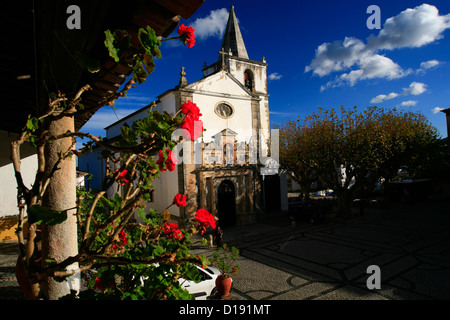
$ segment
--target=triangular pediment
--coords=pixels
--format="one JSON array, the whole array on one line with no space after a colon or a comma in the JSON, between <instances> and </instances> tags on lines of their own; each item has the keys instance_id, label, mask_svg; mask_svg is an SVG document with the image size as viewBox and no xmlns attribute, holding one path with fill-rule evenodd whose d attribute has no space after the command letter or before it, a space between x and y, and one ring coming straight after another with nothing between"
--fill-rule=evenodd
<instances>
[{"instance_id":1,"label":"triangular pediment","mask_svg":"<svg viewBox=\"0 0 450 320\"><path fill-rule=\"evenodd\" d=\"M200 92L223 95L233 95L245 97L255 97L255 95L246 88L234 77L225 70L222 70L193 83L187 85L185 88L188 89Z\"/></svg>"},{"instance_id":2,"label":"triangular pediment","mask_svg":"<svg viewBox=\"0 0 450 320\"><path fill-rule=\"evenodd\" d=\"M212 137L229 136L234 136L238 135L238 133L228 128L225 129L219 132L212 136Z\"/></svg>"}]
</instances>

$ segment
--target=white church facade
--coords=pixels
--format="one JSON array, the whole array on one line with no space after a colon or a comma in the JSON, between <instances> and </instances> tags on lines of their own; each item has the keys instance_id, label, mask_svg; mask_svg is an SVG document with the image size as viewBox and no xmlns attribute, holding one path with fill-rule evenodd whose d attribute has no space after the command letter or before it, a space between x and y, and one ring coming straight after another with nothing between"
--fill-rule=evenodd
<instances>
[{"instance_id":1,"label":"white church facade","mask_svg":"<svg viewBox=\"0 0 450 320\"><path fill-rule=\"evenodd\" d=\"M148 205L158 211L164 210L172 201L176 193L187 194L187 205L184 209L172 206L169 210L173 218L177 217L180 225L200 208L206 209L217 217L222 226L237 225L244 225L255 221L259 213L271 211L287 210L287 194L285 176L277 173L277 143L272 143L278 136L272 136L269 119L269 96L267 88L267 64L264 58L260 61L249 59L235 14L232 5L220 53L217 62L203 67L203 78L193 83L187 83L183 67L178 86L159 95L154 110L175 114L185 102L191 101L199 107L204 127L203 135L195 141L178 145L173 151L180 160L173 172L163 172L154 184L155 189L153 202ZM94 153L79 159L79 169L93 174L93 181L87 181L86 185L95 187L95 180L102 179L102 167L99 156L100 150L94 150ZM120 128L125 125L131 125L134 121L147 115L149 105L105 128L107 139L113 139L121 134ZM272 170L265 167L268 162L276 165Z\"/></svg>"}]
</instances>

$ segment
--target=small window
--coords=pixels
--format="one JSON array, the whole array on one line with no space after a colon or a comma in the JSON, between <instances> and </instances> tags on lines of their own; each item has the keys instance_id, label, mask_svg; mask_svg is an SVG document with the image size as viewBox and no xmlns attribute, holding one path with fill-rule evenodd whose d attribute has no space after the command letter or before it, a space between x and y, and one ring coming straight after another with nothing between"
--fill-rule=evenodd
<instances>
[{"instance_id":1,"label":"small window","mask_svg":"<svg viewBox=\"0 0 450 320\"><path fill-rule=\"evenodd\" d=\"M254 89L254 79L252 71L247 69L244 73L244 83L245 87L251 91L255 90Z\"/></svg>"},{"instance_id":2,"label":"small window","mask_svg":"<svg viewBox=\"0 0 450 320\"><path fill-rule=\"evenodd\" d=\"M225 103L221 103L217 105L215 109L216 114L223 118L228 118L232 116L233 114L233 107L230 105Z\"/></svg>"}]
</instances>

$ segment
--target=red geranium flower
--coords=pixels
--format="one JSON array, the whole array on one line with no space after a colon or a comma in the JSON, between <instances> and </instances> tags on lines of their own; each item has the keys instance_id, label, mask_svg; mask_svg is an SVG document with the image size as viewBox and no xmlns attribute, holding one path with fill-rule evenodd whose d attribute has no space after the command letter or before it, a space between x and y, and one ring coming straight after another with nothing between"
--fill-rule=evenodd
<instances>
[{"instance_id":1,"label":"red geranium flower","mask_svg":"<svg viewBox=\"0 0 450 320\"><path fill-rule=\"evenodd\" d=\"M167 239L171 239L175 238L179 240L181 240L183 236L182 232L181 231L176 223L174 223L166 222L163 227L163 231L166 235Z\"/></svg>"},{"instance_id":2,"label":"red geranium flower","mask_svg":"<svg viewBox=\"0 0 450 320\"><path fill-rule=\"evenodd\" d=\"M186 26L182 24L181 24L178 30L178 34L180 35L180 39L183 43L185 46L187 42L187 44L189 48L192 48L195 44L195 33L194 35L195 30L194 28Z\"/></svg>"},{"instance_id":3,"label":"red geranium flower","mask_svg":"<svg viewBox=\"0 0 450 320\"><path fill-rule=\"evenodd\" d=\"M169 171L173 171L175 170L176 162L178 162L178 160L170 149L165 149L168 154L167 160L164 163L164 155L161 149L159 152L159 158L157 162L156 162L159 166L160 172L164 172L168 169Z\"/></svg>"},{"instance_id":4,"label":"red geranium flower","mask_svg":"<svg viewBox=\"0 0 450 320\"><path fill-rule=\"evenodd\" d=\"M128 244L128 239L126 238L127 234L126 232L122 230L119 234L119 237L121 241L122 245L124 245Z\"/></svg>"},{"instance_id":5,"label":"red geranium flower","mask_svg":"<svg viewBox=\"0 0 450 320\"><path fill-rule=\"evenodd\" d=\"M202 236L206 230L210 225L214 230L216 227L215 220L214 216L205 209L200 209L196 211L195 220L199 223L200 233Z\"/></svg>"},{"instance_id":6,"label":"red geranium flower","mask_svg":"<svg viewBox=\"0 0 450 320\"><path fill-rule=\"evenodd\" d=\"M122 245L127 245L128 243L128 239L126 238L127 234L126 232L122 230L119 234L119 238ZM119 250L121 246L116 242L115 241L112 245L113 250L115 251Z\"/></svg>"},{"instance_id":7,"label":"red geranium flower","mask_svg":"<svg viewBox=\"0 0 450 320\"><path fill-rule=\"evenodd\" d=\"M200 110L197 105L189 100L187 103L183 103L183 104L181 107L181 112L189 116L193 117L194 120L198 120L200 116L202 116L202 114L200 112Z\"/></svg>"},{"instance_id":8,"label":"red geranium flower","mask_svg":"<svg viewBox=\"0 0 450 320\"><path fill-rule=\"evenodd\" d=\"M181 128L186 130L189 132L189 136L184 135L185 138L194 141L199 138L202 135L203 131L203 122L200 120L194 118L194 117L187 115L184 120L181 126Z\"/></svg>"},{"instance_id":9,"label":"red geranium flower","mask_svg":"<svg viewBox=\"0 0 450 320\"><path fill-rule=\"evenodd\" d=\"M96 289L98 289L102 291L106 290L107 288L111 288L114 286L111 284L107 287L105 287L102 283L101 279L98 276L95 281L95 283L93 287L94 291Z\"/></svg>"},{"instance_id":10,"label":"red geranium flower","mask_svg":"<svg viewBox=\"0 0 450 320\"><path fill-rule=\"evenodd\" d=\"M199 119L201 115L200 110L196 104L189 100L187 103L183 103L181 107L181 112L186 115L182 124L181 123L181 128L187 130L190 136L184 135L185 139L193 141L197 139L202 135L203 129L203 122Z\"/></svg>"},{"instance_id":11,"label":"red geranium flower","mask_svg":"<svg viewBox=\"0 0 450 320\"><path fill-rule=\"evenodd\" d=\"M130 183L130 181L124 177L128 174L127 170L122 170L124 171L120 172L117 178L117 181L122 185L124 185ZM120 170L118 168L116 172Z\"/></svg>"},{"instance_id":12,"label":"red geranium flower","mask_svg":"<svg viewBox=\"0 0 450 320\"><path fill-rule=\"evenodd\" d=\"M173 202L173 204L176 204L179 208L180 206L185 207L186 205L186 195L182 195L179 193L174 197Z\"/></svg>"}]
</instances>

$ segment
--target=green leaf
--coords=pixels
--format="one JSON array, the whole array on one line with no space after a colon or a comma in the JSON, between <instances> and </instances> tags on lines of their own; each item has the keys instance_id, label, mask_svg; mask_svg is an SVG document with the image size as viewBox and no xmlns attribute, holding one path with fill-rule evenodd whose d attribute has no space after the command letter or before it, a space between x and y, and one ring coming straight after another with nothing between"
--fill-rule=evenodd
<instances>
[{"instance_id":1,"label":"green leaf","mask_svg":"<svg viewBox=\"0 0 450 320\"><path fill-rule=\"evenodd\" d=\"M141 84L146 81L147 77L147 73L146 71L143 67L143 65L141 61L137 61L133 69L133 74L132 78L136 83Z\"/></svg>"},{"instance_id":2,"label":"green leaf","mask_svg":"<svg viewBox=\"0 0 450 320\"><path fill-rule=\"evenodd\" d=\"M32 132L33 132L37 130L39 126L39 122L37 118L33 117L28 119L26 124L26 128Z\"/></svg>"},{"instance_id":3,"label":"green leaf","mask_svg":"<svg viewBox=\"0 0 450 320\"><path fill-rule=\"evenodd\" d=\"M123 53L131 49L132 47L132 40L130 36L127 31L123 30L116 30L112 34L110 30L106 30L105 33L106 38L104 43L111 57L117 62L119 62L121 57Z\"/></svg>"},{"instance_id":4,"label":"green leaf","mask_svg":"<svg viewBox=\"0 0 450 320\"><path fill-rule=\"evenodd\" d=\"M29 217L30 223L35 223L39 225L44 225L53 226L59 224L63 222L67 219L67 211L59 211L53 210L43 206L35 205L30 208Z\"/></svg>"},{"instance_id":5,"label":"green leaf","mask_svg":"<svg viewBox=\"0 0 450 320\"><path fill-rule=\"evenodd\" d=\"M79 51L74 52L74 56L81 66L89 71L89 72L94 73L100 71L101 65L99 60L91 58L91 57L85 55Z\"/></svg>"},{"instance_id":6,"label":"green leaf","mask_svg":"<svg viewBox=\"0 0 450 320\"><path fill-rule=\"evenodd\" d=\"M120 62L120 58L118 54L119 50L114 46L114 36L111 32L110 30L106 30L105 33L106 38L104 43L105 43L106 48L107 48L110 55L116 62Z\"/></svg>"},{"instance_id":7,"label":"green leaf","mask_svg":"<svg viewBox=\"0 0 450 320\"><path fill-rule=\"evenodd\" d=\"M200 282L201 278L200 274L196 266L188 263L184 265L184 277L195 282L196 283Z\"/></svg>"},{"instance_id":8,"label":"green leaf","mask_svg":"<svg viewBox=\"0 0 450 320\"><path fill-rule=\"evenodd\" d=\"M146 29L142 28L139 29L138 36L141 43L147 54L150 54L157 57L157 58L161 58L161 53L159 49L161 42L158 38L155 32L151 27L147 26L147 28Z\"/></svg>"},{"instance_id":9,"label":"green leaf","mask_svg":"<svg viewBox=\"0 0 450 320\"><path fill-rule=\"evenodd\" d=\"M161 255L165 252L167 251L162 247L158 245L153 247L153 252L152 256L153 256L157 257Z\"/></svg>"},{"instance_id":10,"label":"green leaf","mask_svg":"<svg viewBox=\"0 0 450 320\"><path fill-rule=\"evenodd\" d=\"M146 53L143 58L143 62L147 71L147 73L148 75L152 73L154 71L155 67L154 59L153 59L152 55Z\"/></svg>"}]
</instances>

